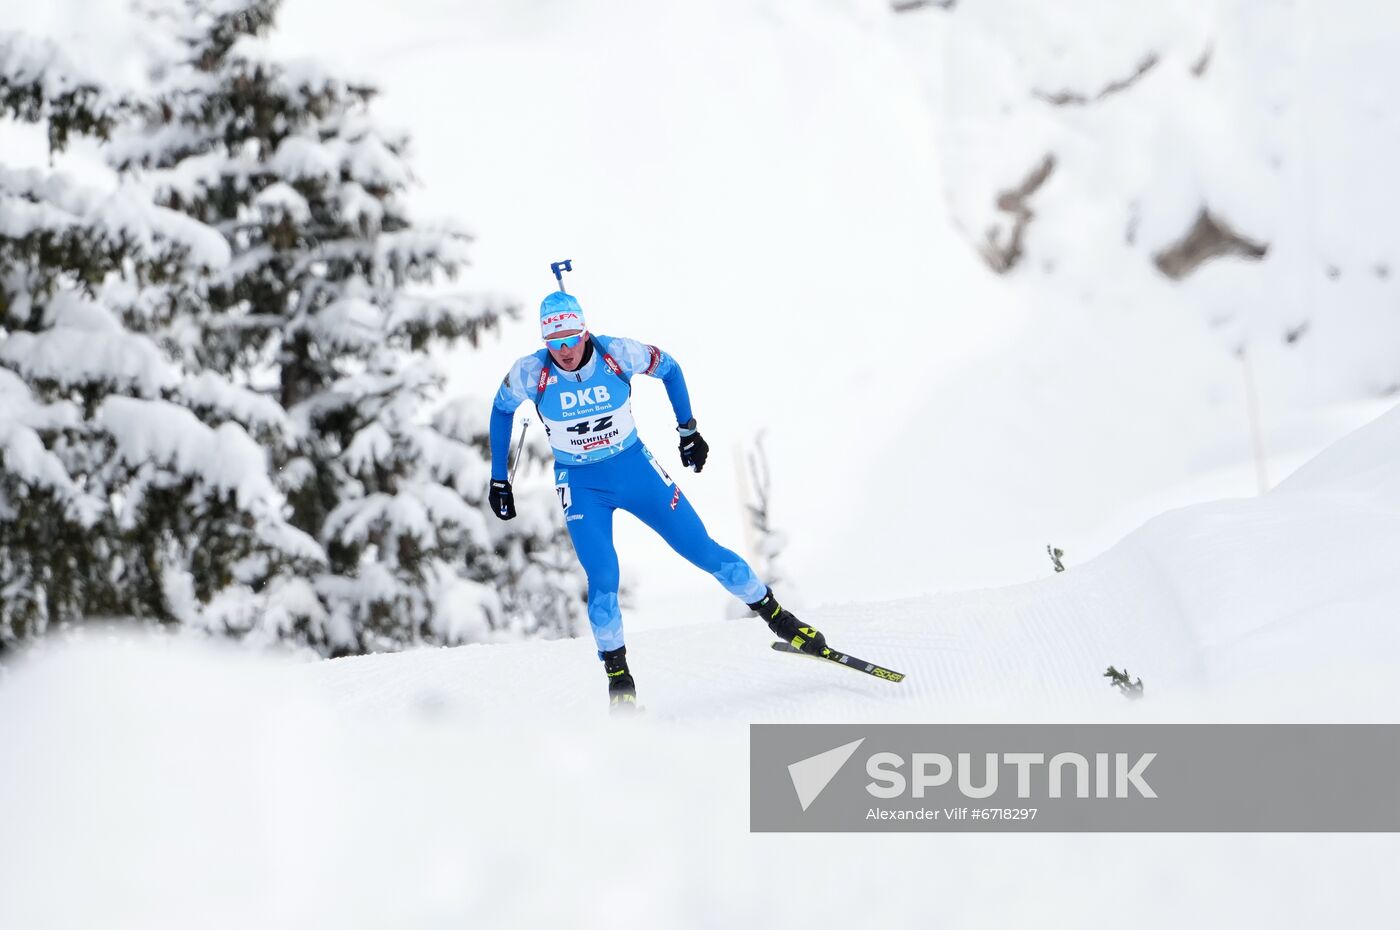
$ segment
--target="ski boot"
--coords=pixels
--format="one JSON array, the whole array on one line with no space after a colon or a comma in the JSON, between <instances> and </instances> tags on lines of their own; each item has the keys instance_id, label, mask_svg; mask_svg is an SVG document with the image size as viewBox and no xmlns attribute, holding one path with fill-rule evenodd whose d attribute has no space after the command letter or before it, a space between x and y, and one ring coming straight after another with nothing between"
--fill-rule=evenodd
<instances>
[{"instance_id":1,"label":"ski boot","mask_svg":"<svg viewBox=\"0 0 1400 930\"><path fill-rule=\"evenodd\" d=\"M823 634L811 627L803 625L792 613L784 608L776 601L771 588L768 588L763 598L757 602L748 604L749 608L759 614L778 638L790 644L801 651L814 656L822 656L826 650L826 642Z\"/></svg>"},{"instance_id":2,"label":"ski boot","mask_svg":"<svg viewBox=\"0 0 1400 930\"><path fill-rule=\"evenodd\" d=\"M601 653L609 683L610 712L615 715L629 715L637 712L636 689L634 680L627 666L626 657L626 646Z\"/></svg>"}]
</instances>

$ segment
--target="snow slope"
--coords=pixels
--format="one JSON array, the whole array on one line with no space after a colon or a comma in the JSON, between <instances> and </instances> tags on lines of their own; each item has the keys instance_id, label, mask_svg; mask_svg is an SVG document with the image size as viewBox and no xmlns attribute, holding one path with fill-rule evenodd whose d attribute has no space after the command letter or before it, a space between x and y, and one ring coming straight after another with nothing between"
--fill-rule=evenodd
<instances>
[{"instance_id":1,"label":"snow slope","mask_svg":"<svg viewBox=\"0 0 1400 930\"><path fill-rule=\"evenodd\" d=\"M1400 406L1315 459L1267 497L1194 506L1155 518L1098 559L1043 581L1002 589L813 611L809 617L839 643L910 674L899 686L770 651L758 625L717 621L629 636L629 652L648 713L635 722L609 721L598 664L583 641L471 646L305 664L271 662L177 640L132 640L90 632L71 645L49 647L0 682L0 795L11 800L0 839L0 926L40 930L52 927L374 927L859 926L873 920L892 927L1082 927L1107 915L1140 928L1229 925L1303 927L1392 922L1399 900L1390 874L1400 840L1390 835L903 835L750 835L747 831L747 722L852 720L1397 721L1400 586L1393 555L1400 543ZM1147 700L1124 703L1097 676L1111 662L1145 678Z\"/></svg>"},{"instance_id":2,"label":"snow slope","mask_svg":"<svg viewBox=\"0 0 1400 930\"><path fill-rule=\"evenodd\" d=\"M1298 695L1327 694L1371 663L1388 670L1400 648L1400 627L1387 605L1400 604L1400 586L1392 556L1400 540L1400 407L1396 407L1262 498L1205 503L1160 515L1093 561L1048 579L1005 588L827 608L803 613L843 648L909 674L900 687L763 653L766 630L753 623L705 623L629 635L629 659L656 720L810 720L979 708L1003 698L1012 704L1087 709L1103 702L1106 688L1098 676L1108 664L1125 665L1172 701L1289 681L1289 709L1306 711ZM410 707L427 692L457 713L490 718L502 713L596 716L599 711L591 643L575 641L494 646L470 660L454 650L346 659L317 666L317 677L356 712ZM523 704L516 679L524 666L548 699ZM756 706L755 694L775 694Z\"/></svg>"}]
</instances>

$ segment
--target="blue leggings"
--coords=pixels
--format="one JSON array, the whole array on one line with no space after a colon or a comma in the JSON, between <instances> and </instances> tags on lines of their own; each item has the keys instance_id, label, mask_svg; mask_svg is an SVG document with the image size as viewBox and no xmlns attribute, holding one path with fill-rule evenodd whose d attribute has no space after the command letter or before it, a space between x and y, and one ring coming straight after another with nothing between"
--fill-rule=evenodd
<instances>
[{"instance_id":1,"label":"blue leggings","mask_svg":"<svg viewBox=\"0 0 1400 930\"><path fill-rule=\"evenodd\" d=\"M588 581L588 616L599 653L624 646L621 614L618 602L619 564L613 541L613 512L619 508L631 513L659 534L677 552L693 564L714 576L727 590L747 604L762 600L767 587L740 556L711 539L695 509L639 440L630 448L605 461L580 465L555 464L556 488L565 510L566 525Z\"/></svg>"}]
</instances>

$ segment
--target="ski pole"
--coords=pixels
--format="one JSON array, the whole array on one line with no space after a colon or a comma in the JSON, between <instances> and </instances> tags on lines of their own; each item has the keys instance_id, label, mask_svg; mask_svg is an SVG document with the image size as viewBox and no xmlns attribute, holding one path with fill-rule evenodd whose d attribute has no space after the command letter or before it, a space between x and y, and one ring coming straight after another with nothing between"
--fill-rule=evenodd
<instances>
[{"instance_id":1,"label":"ski pole","mask_svg":"<svg viewBox=\"0 0 1400 930\"><path fill-rule=\"evenodd\" d=\"M572 272L572 267L571 260L564 260L557 262L551 263L551 270L556 278L559 291L567 293L563 280L563 272Z\"/></svg>"},{"instance_id":2,"label":"ski pole","mask_svg":"<svg viewBox=\"0 0 1400 930\"><path fill-rule=\"evenodd\" d=\"M531 421L527 415L524 420L521 433L513 463L508 466L508 481L513 481L513 476L515 468L519 463L520 457L522 451L526 433Z\"/></svg>"}]
</instances>

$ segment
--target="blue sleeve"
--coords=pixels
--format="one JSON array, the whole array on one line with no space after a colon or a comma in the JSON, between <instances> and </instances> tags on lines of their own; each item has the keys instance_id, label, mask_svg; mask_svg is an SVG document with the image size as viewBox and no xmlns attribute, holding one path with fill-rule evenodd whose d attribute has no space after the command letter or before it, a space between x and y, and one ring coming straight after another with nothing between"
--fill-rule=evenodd
<instances>
[{"instance_id":1,"label":"blue sleeve","mask_svg":"<svg viewBox=\"0 0 1400 930\"><path fill-rule=\"evenodd\" d=\"M693 416L686 383L680 365L671 357L671 368L662 378L669 399L676 417L677 424L686 424Z\"/></svg>"},{"instance_id":2,"label":"blue sleeve","mask_svg":"<svg viewBox=\"0 0 1400 930\"><path fill-rule=\"evenodd\" d=\"M491 476L493 480L504 480L508 479L509 450L513 428L514 415L493 404L490 421Z\"/></svg>"},{"instance_id":3,"label":"blue sleeve","mask_svg":"<svg viewBox=\"0 0 1400 930\"><path fill-rule=\"evenodd\" d=\"M504 378L493 402L489 427L491 458L491 474L493 480L504 480L508 478L509 450L513 428L514 412L529 396L528 389L542 370L542 364L537 358L526 356L516 361Z\"/></svg>"}]
</instances>

